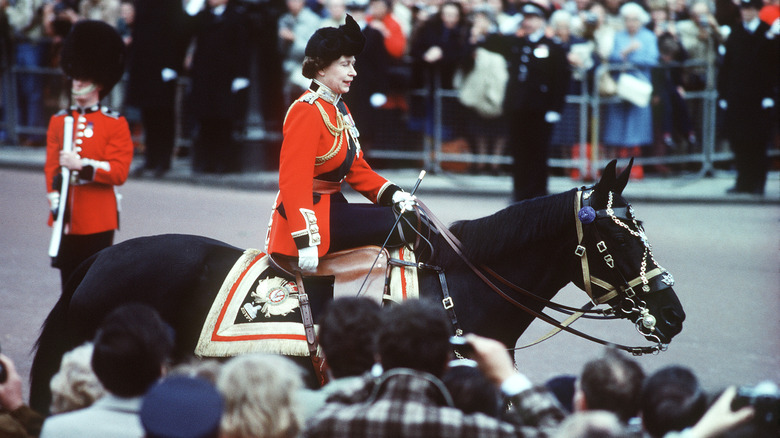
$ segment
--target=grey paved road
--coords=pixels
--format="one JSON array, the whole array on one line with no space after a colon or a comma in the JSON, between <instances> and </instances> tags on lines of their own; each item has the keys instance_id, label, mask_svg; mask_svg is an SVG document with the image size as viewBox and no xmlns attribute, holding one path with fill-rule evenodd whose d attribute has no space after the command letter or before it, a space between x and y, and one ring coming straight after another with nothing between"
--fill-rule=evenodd
<instances>
[{"instance_id":1,"label":"grey paved road","mask_svg":"<svg viewBox=\"0 0 780 438\"><path fill-rule=\"evenodd\" d=\"M651 371L668 364L683 364L694 368L707 388L716 389L729 384L754 384L765 378L780 382L780 276L778 250L780 246L780 208L775 205L672 205L635 203L636 214L644 221L657 260L675 275L678 293L688 315L684 330L672 343L667 352L639 359L645 370ZM29 373L31 350L39 327L60 293L58 271L50 267L46 254L50 230L45 226L46 205L42 175L35 172L1 169L0 175L0 340L4 353L13 357L25 378ZM242 247L261 248L274 193L245 191L170 183L131 180L121 190L124 196L121 231L116 234L119 241L139 236L172 232L202 234ZM578 373L585 361L601 354L601 347L566 334L561 334L541 345L516 354L519 367L538 383L560 373ZM424 201L445 222L483 216L505 207L506 199L500 197L448 196L426 196L420 188ZM590 333L632 345L642 341L631 325L625 321L599 322L587 321L576 326ZM557 297L566 304L581 305L585 303L585 293L568 286ZM548 328L537 321L523 337L520 343L532 340Z\"/></svg>"}]
</instances>

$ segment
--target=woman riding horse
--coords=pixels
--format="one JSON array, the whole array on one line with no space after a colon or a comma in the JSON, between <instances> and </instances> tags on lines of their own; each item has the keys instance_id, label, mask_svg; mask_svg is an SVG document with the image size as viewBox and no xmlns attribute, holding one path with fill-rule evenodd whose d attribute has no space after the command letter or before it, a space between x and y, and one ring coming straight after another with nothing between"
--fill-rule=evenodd
<instances>
[{"instance_id":1,"label":"woman riding horse","mask_svg":"<svg viewBox=\"0 0 780 438\"><path fill-rule=\"evenodd\" d=\"M346 24L338 28L328 27L317 30L307 43L303 65L303 75L312 80L309 89L290 106L284 122L279 174L279 189L266 239L266 252L298 257L298 266L305 271L314 271L318 264L318 258L329 252L369 244L382 245L396 220L391 205L413 203L413 197L372 170L365 160L358 139L359 135L351 114L342 99L342 95L348 92L355 77L355 57L363 50L365 39L358 24L347 14ZM348 203L340 190L343 181L377 205ZM389 244L403 243L399 233L394 231Z\"/></svg>"}]
</instances>

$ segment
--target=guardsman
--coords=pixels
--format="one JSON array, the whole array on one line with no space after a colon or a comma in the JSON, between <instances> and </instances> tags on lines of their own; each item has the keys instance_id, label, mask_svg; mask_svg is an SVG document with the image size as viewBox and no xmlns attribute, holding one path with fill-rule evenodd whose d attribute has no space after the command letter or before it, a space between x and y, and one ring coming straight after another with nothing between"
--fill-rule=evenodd
<instances>
[{"instance_id":1,"label":"guardsman","mask_svg":"<svg viewBox=\"0 0 780 438\"><path fill-rule=\"evenodd\" d=\"M100 100L110 92L124 72L124 45L121 38L111 26L101 21L85 20L77 23L63 43L61 65L64 72L72 81L71 93L73 105L53 116L50 121L47 136L47 156L44 169L47 192L53 214L48 220L51 225L59 208L65 208L64 234L52 265L60 269L63 287L76 267L91 255L113 243L114 233L119 225L119 201L115 187L124 183L127 178L133 154L133 146L127 121L117 113L100 104ZM61 166L71 170L70 187L65 200L60 199ZM70 153L62 149L65 135L72 135L73 149ZM73 117L73 129L69 132L63 132L67 115Z\"/></svg>"},{"instance_id":2,"label":"guardsman","mask_svg":"<svg viewBox=\"0 0 780 438\"><path fill-rule=\"evenodd\" d=\"M290 106L284 122L283 133L284 137L280 155L279 190L267 234L266 252L299 257L299 267L305 271L313 271L318 264L318 258L329 252L367 244L381 245L394 226L395 217L390 206L403 202L413 203L412 196L373 171L364 158L358 139L359 135L351 114L342 99L342 95L348 92L356 75L354 57L362 51L366 40L353 18L347 14L346 24L338 28L327 27L317 30L307 43L303 65L303 75L312 80L309 89ZM348 204L340 189L344 181L374 204Z\"/></svg>"},{"instance_id":3,"label":"guardsman","mask_svg":"<svg viewBox=\"0 0 780 438\"><path fill-rule=\"evenodd\" d=\"M525 3L520 10L524 17L518 35L489 35L481 46L506 57L509 76L504 103L504 110L509 126L508 144L513 153L514 162L513 169L514 201L546 195L548 172L547 165L548 151L553 125L560 120L571 73L565 50L557 43L545 35L547 10L537 3Z\"/></svg>"}]
</instances>

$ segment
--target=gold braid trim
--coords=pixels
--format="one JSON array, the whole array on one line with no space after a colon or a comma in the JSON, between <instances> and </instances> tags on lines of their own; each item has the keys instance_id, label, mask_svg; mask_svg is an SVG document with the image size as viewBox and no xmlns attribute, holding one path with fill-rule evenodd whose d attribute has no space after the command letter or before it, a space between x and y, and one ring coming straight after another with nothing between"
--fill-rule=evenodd
<instances>
[{"instance_id":1,"label":"gold braid trim","mask_svg":"<svg viewBox=\"0 0 780 438\"><path fill-rule=\"evenodd\" d=\"M342 134L345 129L345 123L343 115L337 108L336 111L336 124L335 126L331 123L328 115L318 100L315 100L314 103L319 110L323 120L330 133L334 136L334 143L330 150L324 155L315 157L315 167L323 164L338 154L342 146L343 140ZM289 107L284 119L286 123L287 117L295 104L299 102L303 102L303 100L296 100Z\"/></svg>"},{"instance_id":2,"label":"gold braid trim","mask_svg":"<svg viewBox=\"0 0 780 438\"><path fill-rule=\"evenodd\" d=\"M331 134L334 135L334 143L330 150L324 155L315 157L315 166L321 165L338 154L343 144L343 137L342 135L345 128L344 118L341 112L337 108L336 113L336 124L335 126L330 122L329 117L319 101L315 101L315 104L319 110L325 124Z\"/></svg>"}]
</instances>

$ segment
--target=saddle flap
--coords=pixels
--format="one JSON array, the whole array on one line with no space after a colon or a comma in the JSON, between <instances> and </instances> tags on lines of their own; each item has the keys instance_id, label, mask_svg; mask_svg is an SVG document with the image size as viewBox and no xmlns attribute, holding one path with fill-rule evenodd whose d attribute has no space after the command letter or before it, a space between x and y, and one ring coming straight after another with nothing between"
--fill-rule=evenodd
<instances>
[{"instance_id":1,"label":"saddle flap","mask_svg":"<svg viewBox=\"0 0 780 438\"><path fill-rule=\"evenodd\" d=\"M385 286L385 279L389 269L388 261L389 257L387 251L377 246L364 246L327 254L320 258L317 269L313 272L305 272L303 277L334 277L334 298L359 295L370 298L381 304ZM295 280L295 272L299 270L296 257L287 256L279 254L269 255L269 259L274 269L281 275L291 280Z\"/></svg>"}]
</instances>

